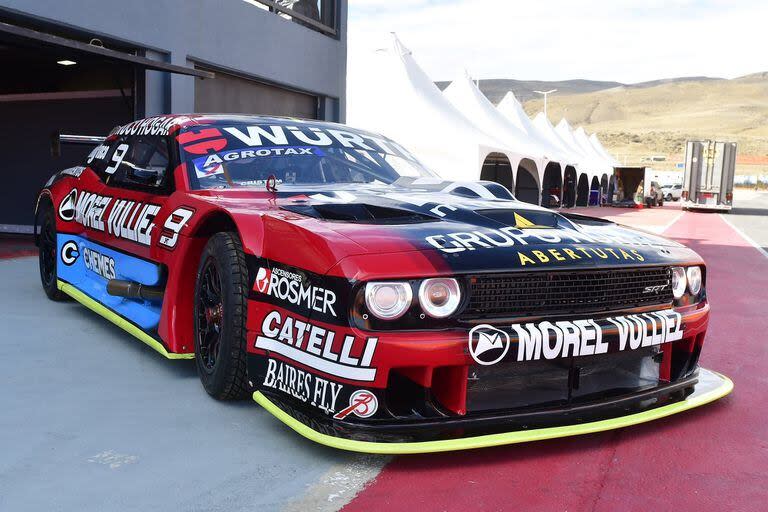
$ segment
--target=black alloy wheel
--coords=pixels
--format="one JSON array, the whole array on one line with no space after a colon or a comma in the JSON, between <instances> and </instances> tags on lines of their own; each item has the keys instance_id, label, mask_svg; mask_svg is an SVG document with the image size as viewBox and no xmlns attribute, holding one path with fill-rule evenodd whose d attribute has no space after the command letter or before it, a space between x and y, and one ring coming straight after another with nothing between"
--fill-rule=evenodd
<instances>
[{"instance_id":1,"label":"black alloy wheel","mask_svg":"<svg viewBox=\"0 0 768 512\"><path fill-rule=\"evenodd\" d=\"M202 271L202 280L198 297L197 314L198 329L196 334L201 361L204 369L209 373L213 372L219 355L223 318L223 302L221 294L221 280L213 257L208 257L204 263Z\"/></svg>"},{"instance_id":2,"label":"black alloy wheel","mask_svg":"<svg viewBox=\"0 0 768 512\"><path fill-rule=\"evenodd\" d=\"M200 380L207 393L218 400L228 400L244 398L248 393L246 362L246 329L248 285L248 272L241 244L237 233L217 233L208 241L201 255L195 284L194 329L195 359Z\"/></svg>"},{"instance_id":3,"label":"black alloy wheel","mask_svg":"<svg viewBox=\"0 0 768 512\"><path fill-rule=\"evenodd\" d=\"M38 240L38 252L39 268L42 286L48 298L55 301L59 301L65 298L64 294L58 289L57 256L57 234L54 210L51 204L47 202L41 206L40 219L40 223L41 229Z\"/></svg>"}]
</instances>

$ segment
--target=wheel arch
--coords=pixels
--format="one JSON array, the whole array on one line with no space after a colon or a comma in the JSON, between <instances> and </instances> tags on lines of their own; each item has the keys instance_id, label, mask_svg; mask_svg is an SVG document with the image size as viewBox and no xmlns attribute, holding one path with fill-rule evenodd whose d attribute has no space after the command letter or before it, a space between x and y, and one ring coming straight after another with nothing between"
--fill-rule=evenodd
<instances>
[{"instance_id":1,"label":"wheel arch","mask_svg":"<svg viewBox=\"0 0 768 512\"><path fill-rule=\"evenodd\" d=\"M41 209L41 205L46 203L50 204L51 208L54 208L52 196L48 190L43 190L38 196L35 205L33 224L33 238L35 246L39 247L39 216Z\"/></svg>"},{"instance_id":2,"label":"wheel arch","mask_svg":"<svg viewBox=\"0 0 768 512\"><path fill-rule=\"evenodd\" d=\"M172 352L183 353L191 353L194 349L193 330L194 292L197 273L201 255L209 239L218 232L235 232L245 247L243 236L234 217L224 210L218 209L207 213L191 226L189 232L185 234L183 241L176 249L176 257L168 268L168 279L166 285L166 297L164 301L158 333Z\"/></svg>"}]
</instances>

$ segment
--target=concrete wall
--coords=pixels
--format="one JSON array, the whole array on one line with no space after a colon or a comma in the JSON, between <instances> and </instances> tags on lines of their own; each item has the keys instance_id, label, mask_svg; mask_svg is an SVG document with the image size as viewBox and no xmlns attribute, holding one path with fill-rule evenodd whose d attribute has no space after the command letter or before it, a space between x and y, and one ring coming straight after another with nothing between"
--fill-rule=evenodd
<instances>
[{"instance_id":1,"label":"concrete wall","mask_svg":"<svg viewBox=\"0 0 768 512\"><path fill-rule=\"evenodd\" d=\"M339 12L340 38L330 37L260 9L242 0L157 0L133 2L122 0L0 0L0 14L26 16L45 21L51 21L105 40L120 40L148 49L147 57L190 67L195 62L205 63L246 76L263 79L276 84L339 100L339 107L334 108L334 100L327 101L321 110L327 119L333 119L337 113L342 122L345 116L347 0L341 0ZM194 78L149 71L146 77L146 114L192 112L194 107Z\"/></svg>"}]
</instances>

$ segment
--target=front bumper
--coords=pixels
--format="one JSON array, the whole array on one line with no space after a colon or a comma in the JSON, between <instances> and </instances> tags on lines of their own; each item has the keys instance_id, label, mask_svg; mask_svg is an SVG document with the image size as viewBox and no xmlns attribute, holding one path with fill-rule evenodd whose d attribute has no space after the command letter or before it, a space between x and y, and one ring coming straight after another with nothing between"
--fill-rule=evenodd
<instances>
[{"instance_id":1,"label":"front bumper","mask_svg":"<svg viewBox=\"0 0 768 512\"><path fill-rule=\"evenodd\" d=\"M732 384L727 378L697 366L708 322L709 304L705 302L681 307L666 315L667 320L677 315L679 322L652 322L656 330L642 332L658 334L660 325L669 339L643 335L643 344L631 350L619 350L621 327L619 317L597 319L591 324L602 331L604 352L549 358L522 358L522 346L529 346L519 338L520 330L510 336L510 350L492 363L476 360L470 331L470 341L456 333L432 333L421 339L418 333L379 333L372 365L364 368L335 365L299 353L300 339L289 339L284 348L278 338L265 341L255 332L251 334L253 350L249 354L249 376L258 390L253 398L296 431L317 442L344 449L380 453L407 453L454 450L528 441L600 431L648 421L708 403L730 392ZM325 343L330 359L342 361L341 353L333 353L353 337L348 334L343 344ZM346 379L341 370L353 372L345 376L371 376L367 383ZM374 405L357 409L359 392ZM264 323L274 336L278 323ZM572 322L561 322L563 335ZM283 326L279 336L288 336ZM655 313L644 314L648 321Z\"/></svg>"},{"instance_id":2,"label":"front bumper","mask_svg":"<svg viewBox=\"0 0 768 512\"><path fill-rule=\"evenodd\" d=\"M694 376L678 383L603 403L555 410L537 411L538 421L552 421L557 425L537 428L522 428L527 420L534 419L531 414L474 418L470 420L454 420L406 425L383 425L358 431L356 439L344 438L335 422L306 417L303 413L258 391L253 394L254 400L295 431L308 439L335 448L366 453L405 454L449 451L496 446L585 434L626 427L662 418L704 405L727 395L733 390L733 383L729 378L716 372L701 368ZM376 429L420 430L446 434L451 430L459 437L420 441L381 440ZM516 427L517 430L494 433L479 433L484 429Z\"/></svg>"},{"instance_id":3,"label":"front bumper","mask_svg":"<svg viewBox=\"0 0 768 512\"><path fill-rule=\"evenodd\" d=\"M726 212L731 210L733 206L726 204L717 204L695 203L691 201L682 201L682 208L686 210L707 211L721 211Z\"/></svg>"}]
</instances>

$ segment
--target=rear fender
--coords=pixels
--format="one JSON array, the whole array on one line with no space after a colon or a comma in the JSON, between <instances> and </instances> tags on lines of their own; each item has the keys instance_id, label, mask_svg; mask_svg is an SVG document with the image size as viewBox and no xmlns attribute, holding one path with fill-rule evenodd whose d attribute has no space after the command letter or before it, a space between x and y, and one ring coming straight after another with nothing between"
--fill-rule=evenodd
<instances>
[{"instance_id":1,"label":"rear fender","mask_svg":"<svg viewBox=\"0 0 768 512\"><path fill-rule=\"evenodd\" d=\"M33 227L34 244L39 247L39 214L42 206L46 201L50 203L53 208L53 201L50 192L46 189L41 192L38 196L35 206L34 214Z\"/></svg>"}]
</instances>

